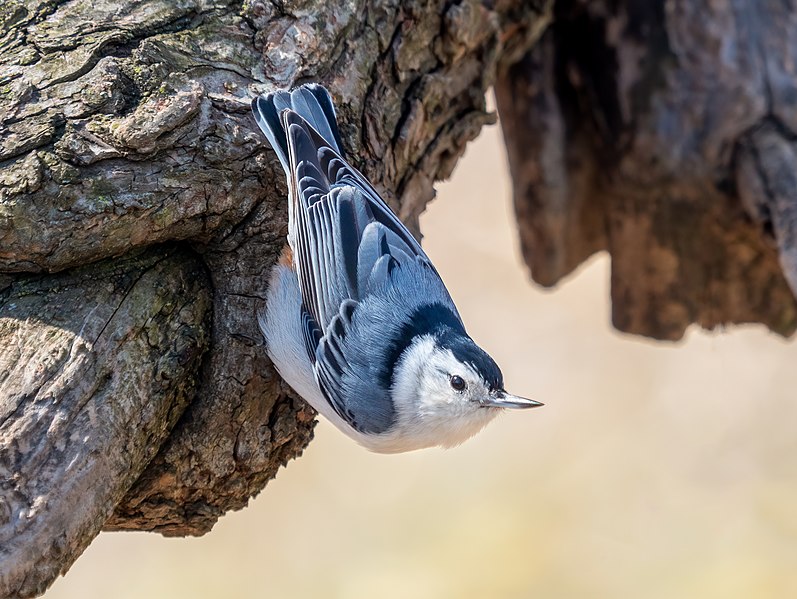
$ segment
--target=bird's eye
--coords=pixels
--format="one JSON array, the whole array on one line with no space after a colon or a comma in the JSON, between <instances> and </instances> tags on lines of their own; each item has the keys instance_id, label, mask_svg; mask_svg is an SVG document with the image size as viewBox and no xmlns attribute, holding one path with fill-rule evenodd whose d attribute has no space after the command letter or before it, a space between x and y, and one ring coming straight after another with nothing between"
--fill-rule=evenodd
<instances>
[{"instance_id":1,"label":"bird's eye","mask_svg":"<svg viewBox=\"0 0 797 599\"><path fill-rule=\"evenodd\" d=\"M466 387L466 383L463 378L457 375L452 375L450 378L450 385L454 390L459 392L463 391Z\"/></svg>"}]
</instances>

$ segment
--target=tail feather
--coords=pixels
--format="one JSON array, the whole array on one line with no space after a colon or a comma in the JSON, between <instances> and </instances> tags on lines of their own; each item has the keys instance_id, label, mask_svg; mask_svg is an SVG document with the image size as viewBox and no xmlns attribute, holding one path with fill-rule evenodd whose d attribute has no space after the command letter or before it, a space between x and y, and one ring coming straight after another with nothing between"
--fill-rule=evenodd
<instances>
[{"instance_id":1,"label":"tail feather","mask_svg":"<svg viewBox=\"0 0 797 599\"><path fill-rule=\"evenodd\" d=\"M252 109L258 125L277 154L285 172L289 173L288 143L281 115L287 109L294 111L306 121L338 154L342 155L342 146L334 109L331 98L325 88L317 84L306 84L290 92L282 90L254 98L252 102Z\"/></svg>"}]
</instances>

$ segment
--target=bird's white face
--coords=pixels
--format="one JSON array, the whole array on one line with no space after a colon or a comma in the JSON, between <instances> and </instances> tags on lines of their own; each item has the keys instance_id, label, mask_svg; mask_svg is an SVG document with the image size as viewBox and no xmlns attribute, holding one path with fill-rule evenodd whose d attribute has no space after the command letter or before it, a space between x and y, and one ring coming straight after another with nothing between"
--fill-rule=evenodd
<instances>
[{"instance_id":1,"label":"bird's white face","mask_svg":"<svg viewBox=\"0 0 797 599\"><path fill-rule=\"evenodd\" d=\"M449 410L453 415L484 411L494 411L498 408L487 405L492 390L471 365L459 362L450 350L437 348L431 353L421 372L419 388L419 403L418 408L422 411Z\"/></svg>"},{"instance_id":2,"label":"bird's white face","mask_svg":"<svg viewBox=\"0 0 797 599\"><path fill-rule=\"evenodd\" d=\"M531 407L539 404L506 394L502 389L490 385L471 364L464 363L457 359L451 350L437 346L431 336L416 341L399 366L394 382L393 397L398 413L398 432L407 442L422 447L437 445L451 447L460 444L478 432L504 408L521 407Z\"/></svg>"}]
</instances>

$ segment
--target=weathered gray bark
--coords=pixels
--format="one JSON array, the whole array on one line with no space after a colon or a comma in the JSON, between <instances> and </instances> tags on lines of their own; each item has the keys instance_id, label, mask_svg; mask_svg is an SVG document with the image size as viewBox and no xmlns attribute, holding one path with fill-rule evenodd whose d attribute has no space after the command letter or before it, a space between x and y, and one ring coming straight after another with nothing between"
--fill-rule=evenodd
<instances>
[{"instance_id":1,"label":"weathered gray bark","mask_svg":"<svg viewBox=\"0 0 797 599\"><path fill-rule=\"evenodd\" d=\"M23 594L35 591L24 586L55 577L65 561L82 552L155 454L195 392L194 374L207 347L211 300L206 269L194 254L170 246L48 276L18 276L0 291L0 395L0 562L2 597L14 594L12 584L23 584Z\"/></svg>"},{"instance_id":2,"label":"weathered gray bark","mask_svg":"<svg viewBox=\"0 0 797 599\"><path fill-rule=\"evenodd\" d=\"M624 331L665 339L679 339L691 322L710 328L731 322L761 322L784 336L797 329L797 145L797 6L794 2L733 0L719 3L700 0L656 1L556 0L555 23L536 47L499 79L497 97L515 185L515 203L524 255L536 282L552 286L594 252L608 249L612 258L611 294L614 326Z\"/></svg>"},{"instance_id":3,"label":"weathered gray bark","mask_svg":"<svg viewBox=\"0 0 797 599\"><path fill-rule=\"evenodd\" d=\"M548 20L548 1L509 0L487 3L469 0L235 2L206 0L49 1L25 0L0 5L0 491L0 597L23 597L39 593L74 560L101 529L155 530L172 535L203 534L226 510L239 508L311 439L313 413L282 384L266 358L254 316L263 303L265 275L283 246L286 223L284 177L249 115L248 99L256 93L313 79L324 82L336 97L346 149L411 227L433 194L433 181L448 176L465 146L492 117L484 109L484 91L494 82L500 61L510 61L530 47Z\"/></svg>"}]
</instances>

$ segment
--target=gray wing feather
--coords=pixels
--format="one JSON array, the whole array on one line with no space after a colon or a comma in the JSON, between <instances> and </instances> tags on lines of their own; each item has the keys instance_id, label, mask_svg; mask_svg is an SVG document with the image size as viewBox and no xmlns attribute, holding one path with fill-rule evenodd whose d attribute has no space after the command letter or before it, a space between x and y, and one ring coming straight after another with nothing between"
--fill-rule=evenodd
<instances>
[{"instance_id":1,"label":"gray wing feather","mask_svg":"<svg viewBox=\"0 0 797 599\"><path fill-rule=\"evenodd\" d=\"M384 228L378 223L371 223L365 227L358 250L357 277L359 289L367 289L370 274L379 258L383 255L384 249Z\"/></svg>"},{"instance_id":2,"label":"gray wing feather","mask_svg":"<svg viewBox=\"0 0 797 599\"><path fill-rule=\"evenodd\" d=\"M312 363L316 363L316 352L323 335L317 324L311 315L303 308L301 313L302 321L302 329L304 336L304 343L309 357Z\"/></svg>"}]
</instances>

